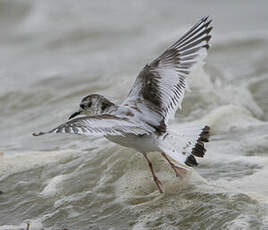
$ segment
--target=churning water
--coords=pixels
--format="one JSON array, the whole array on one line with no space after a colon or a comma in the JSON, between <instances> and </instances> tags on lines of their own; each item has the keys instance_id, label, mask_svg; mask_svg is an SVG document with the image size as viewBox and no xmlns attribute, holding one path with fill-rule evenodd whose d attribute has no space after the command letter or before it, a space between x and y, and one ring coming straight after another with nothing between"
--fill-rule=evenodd
<instances>
[{"instance_id":1,"label":"churning water","mask_svg":"<svg viewBox=\"0 0 268 230\"><path fill-rule=\"evenodd\" d=\"M26 222L30 221L30 230L53 229L83 230L88 229L186 229L268 229L268 30L268 1L166 1L156 0L119 1L23 0L0 0L0 7L0 153L0 229L26 229ZM50 129L66 120L69 115L76 110L82 96L92 93L101 93L115 102L121 102L127 94L139 71L198 20L209 14L214 20L212 44L204 70L195 73L192 79L192 92L185 97L182 111L177 111L176 120L171 125L175 130L177 124L185 123L205 122L212 127L212 136L204 159L199 160L199 167L194 170L182 182L157 152L149 155L166 192L160 196L153 182L146 162L141 154L109 142L105 139L63 135L49 135L38 138L31 136L33 132Z\"/></svg>"}]
</instances>

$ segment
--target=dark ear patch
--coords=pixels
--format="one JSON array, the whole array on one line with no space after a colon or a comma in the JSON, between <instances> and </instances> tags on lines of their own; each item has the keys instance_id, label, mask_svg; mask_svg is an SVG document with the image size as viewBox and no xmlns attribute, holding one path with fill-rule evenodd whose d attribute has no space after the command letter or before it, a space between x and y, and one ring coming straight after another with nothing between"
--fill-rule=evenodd
<instances>
[{"instance_id":1,"label":"dark ear patch","mask_svg":"<svg viewBox=\"0 0 268 230\"><path fill-rule=\"evenodd\" d=\"M101 110L104 111L109 105L110 104L104 103L102 103Z\"/></svg>"}]
</instances>

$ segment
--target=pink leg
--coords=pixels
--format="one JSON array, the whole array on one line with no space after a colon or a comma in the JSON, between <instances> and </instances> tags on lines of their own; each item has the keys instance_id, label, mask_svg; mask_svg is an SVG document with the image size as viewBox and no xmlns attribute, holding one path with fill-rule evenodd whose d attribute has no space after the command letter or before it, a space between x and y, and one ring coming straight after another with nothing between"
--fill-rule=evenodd
<instances>
[{"instance_id":1,"label":"pink leg","mask_svg":"<svg viewBox=\"0 0 268 230\"><path fill-rule=\"evenodd\" d=\"M187 170L177 166L171 162L168 158L165 153L161 153L161 154L168 162L172 168L175 172L177 177L179 177L183 178L183 175L184 177L186 173L187 171Z\"/></svg>"},{"instance_id":2,"label":"pink leg","mask_svg":"<svg viewBox=\"0 0 268 230\"><path fill-rule=\"evenodd\" d=\"M162 191L160 184L161 186L161 182L160 181L156 176L153 169L151 161L149 160L146 154L143 154L146 159L152 173L154 181L157 186L158 189L160 193L163 193L163 189Z\"/></svg>"}]
</instances>

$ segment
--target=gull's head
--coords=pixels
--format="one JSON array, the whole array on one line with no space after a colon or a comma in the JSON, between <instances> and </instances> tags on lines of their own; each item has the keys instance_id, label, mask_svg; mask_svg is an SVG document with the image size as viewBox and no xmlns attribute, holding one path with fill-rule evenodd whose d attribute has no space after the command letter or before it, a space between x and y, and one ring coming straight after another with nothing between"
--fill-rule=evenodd
<instances>
[{"instance_id":1,"label":"gull's head","mask_svg":"<svg viewBox=\"0 0 268 230\"><path fill-rule=\"evenodd\" d=\"M79 115L88 115L86 116L94 115L98 115L103 114L109 111L114 105L115 104L109 101L109 100L102 96L97 94L90 94L92 95L85 96L81 101L79 106L79 110L71 115L69 118L70 119L71 119Z\"/></svg>"}]
</instances>

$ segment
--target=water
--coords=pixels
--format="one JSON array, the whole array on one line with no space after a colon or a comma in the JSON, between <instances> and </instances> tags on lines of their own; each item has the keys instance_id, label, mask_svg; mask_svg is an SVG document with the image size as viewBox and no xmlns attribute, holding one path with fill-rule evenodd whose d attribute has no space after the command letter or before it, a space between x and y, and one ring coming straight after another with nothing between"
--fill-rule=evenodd
<instances>
[{"instance_id":1,"label":"water","mask_svg":"<svg viewBox=\"0 0 268 230\"><path fill-rule=\"evenodd\" d=\"M25 229L28 220L32 229L134 229L268 229L268 99L268 30L267 1L199 1L118 1L107 2L103 1L45 1L1 0L0 5L0 108L0 191L0 229ZM185 97L182 112L178 112L171 128L178 129L177 123L207 122L212 127L212 137L207 149L206 157L199 161L200 165L183 180L177 179L172 171L158 153L149 155L166 192L162 195L158 194L143 156L132 150L110 143L106 139L58 135L49 135L38 138L30 136L32 132L50 129L64 121L76 109L81 97L91 93L101 93L117 103L123 100L141 68L159 54L203 15L210 15L214 20L213 41L204 70L195 74L192 81L192 92Z\"/></svg>"}]
</instances>

